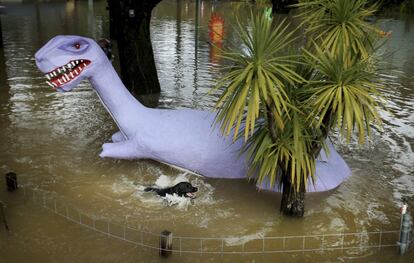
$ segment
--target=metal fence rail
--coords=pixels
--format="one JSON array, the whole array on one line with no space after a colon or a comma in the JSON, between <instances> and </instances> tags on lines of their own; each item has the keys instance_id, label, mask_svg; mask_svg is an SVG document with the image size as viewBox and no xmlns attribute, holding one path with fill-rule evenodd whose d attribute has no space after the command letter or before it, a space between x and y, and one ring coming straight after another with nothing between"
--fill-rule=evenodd
<instances>
[{"instance_id":1,"label":"metal fence rail","mask_svg":"<svg viewBox=\"0 0 414 263\"><path fill-rule=\"evenodd\" d=\"M179 255L186 254L219 254L223 255L230 254L257 254L313 252L356 250L364 251L368 249L376 249L380 250L387 247L397 247L397 243L399 236L399 230L393 231L380 231L366 232L344 233L323 234L296 236L282 236L264 237L251 240L244 242L240 245L232 245L227 242L230 238L204 237L172 236L173 248L166 250ZM24 186L20 186L25 200L30 200L55 214L84 227L112 238L120 240L142 247L156 250L160 249L159 245L161 234L147 231L129 226L126 224L118 224L105 220L92 218L79 210L69 205L63 200L61 200L44 191Z\"/></svg>"}]
</instances>

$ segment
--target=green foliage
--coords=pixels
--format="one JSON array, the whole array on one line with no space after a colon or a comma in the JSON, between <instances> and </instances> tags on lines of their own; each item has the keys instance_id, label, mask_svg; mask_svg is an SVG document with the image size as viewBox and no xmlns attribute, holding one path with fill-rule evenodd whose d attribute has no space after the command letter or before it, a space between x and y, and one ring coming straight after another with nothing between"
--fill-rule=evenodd
<instances>
[{"instance_id":1,"label":"green foliage","mask_svg":"<svg viewBox=\"0 0 414 263\"><path fill-rule=\"evenodd\" d=\"M252 16L251 30L247 30L239 23L238 33L243 47L239 50L233 51L229 50L222 55L226 60L232 63L228 73L220 80L214 89L224 89L216 106L219 110L217 121L221 126L223 133L229 135L233 130L235 139L240 130L244 131L245 141L254 131L256 122L263 107L270 107L278 127L283 128L284 124L281 116L288 109L289 98L286 93L286 83L293 84L303 80L293 69L298 60L296 56L288 54L287 49L294 42L293 31L289 31L287 22L282 21L277 27L272 27L272 21L263 15Z\"/></svg>"},{"instance_id":2,"label":"green foliage","mask_svg":"<svg viewBox=\"0 0 414 263\"><path fill-rule=\"evenodd\" d=\"M353 59L348 62L344 61L343 56L336 56L330 52L324 52L320 47L316 46L314 54L306 50L306 57L309 63L311 63L315 73L311 82L309 81L305 90L309 98L307 103L312 110L311 116L317 123L317 127L324 128L320 126L327 124L322 121L328 119L332 125L336 123L339 128L341 134L345 135L349 142L352 133L356 127L359 136L359 142L363 144L367 132L370 135L371 127L374 123L381 123L381 119L378 112L380 95L378 88L380 84L375 82L376 74L370 68L371 64L371 60L361 59Z\"/></svg>"},{"instance_id":3,"label":"green foliage","mask_svg":"<svg viewBox=\"0 0 414 263\"><path fill-rule=\"evenodd\" d=\"M336 55L341 54L354 57L359 55L364 59L368 58L375 48L374 44L379 32L376 27L367 22L368 18L374 15L377 5L366 7L367 0L306 0L294 5L299 8L299 13L297 17L302 20L302 25L310 36L322 47L335 52Z\"/></svg>"},{"instance_id":4,"label":"green foliage","mask_svg":"<svg viewBox=\"0 0 414 263\"><path fill-rule=\"evenodd\" d=\"M371 125L382 122L378 110L380 104L379 83L375 81L378 61L373 55L376 51L379 29L365 21L367 17L372 16L376 7L368 7L365 0L306 0L297 4L299 11L300 27L305 28L306 48L300 48L295 40L296 30L290 30L286 21L276 22L268 19L265 14L251 17L250 27L244 27L239 24L238 33L242 44L240 49L224 50L223 57L232 65L226 68L228 71L213 89L223 91L216 105L218 111L216 122L226 136L233 133L234 139L243 136L246 142L243 149L250 159L249 175L256 174L255 179L261 182L268 178L272 186L279 181L279 186L283 176L288 176L296 192L300 191L301 185L306 185L310 177L314 180L316 157L333 127L339 127L340 133L350 140L352 133L356 130L359 136L359 142L363 143L366 137L370 135Z\"/></svg>"},{"instance_id":5,"label":"green foliage","mask_svg":"<svg viewBox=\"0 0 414 263\"><path fill-rule=\"evenodd\" d=\"M315 156L312 152L312 149L314 140L312 124L308 120L306 115L293 107L289 107L289 114L284 114L283 121L287 124L283 130L277 129L273 138L266 125L261 124L256 130L253 136L249 138L248 142L245 146L245 150L250 158L250 162L249 176L257 173L255 178L260 184L268 177L271 186L278 180L281 187L281 176L289 176L292 183L295 187L297 192L302 183L307 187L307 180L310 176L314 181L315 171Z\"/></svg>"}]
</instances>

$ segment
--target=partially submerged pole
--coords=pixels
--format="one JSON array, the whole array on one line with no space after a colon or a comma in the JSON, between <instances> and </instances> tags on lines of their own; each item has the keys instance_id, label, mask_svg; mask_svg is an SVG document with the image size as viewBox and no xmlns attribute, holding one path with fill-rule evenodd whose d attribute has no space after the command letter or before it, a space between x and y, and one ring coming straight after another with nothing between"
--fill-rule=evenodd
<instances>
[{"instance_id":1,"label":"partially submerged pole","mask_svg":"<svg viewBox=\"0 0 414 263\"><path fill-rule=\"evenodd\" d=\"M399 242L397 242L398 246L398 252L400 255L404 255L408 250L408 248L411 242L410 240L410 236L412 227L412 220L411 216L407 213L407 204L405 200L403 200L404 204L401 210L401 218L402 216L401 222L400 233Z\"/></svg>"},{"instance_id":2,"label":"partially submerged pole","mask_svg":"<svg viewBox=\"0 0 414 263\"><path fill-rule=\"evenodd\" d=\"M172 251L172 243L173 237L172 232L168 231L169 230L165 230L161 232L160 237L160 243L159 252L161 256L166 257L170 256Z\"/></svg>"},{"instance_id":3,"label":"partially submerged pole","mask_svg":"<svg viewBox=\"0 0 414 263\"><path fill-rule=\"evenodd\" d=\"M12 172L10 172L5 175L6 179L7 190L10 192L11 192L17 189L18 187L17 181L17 177L16 173Z\"/></svg>"},{"instance_id":4,"label":"partially submerged pole","mask_svg":"<svg viewBox=\"0 0 414 263\"><path fill-rule=\"evenodd\" d=\"M5 214L4 203L0 201L0 215L4 224L6 230L8 231L9 229L6 218Z\"/></svg>"}]
</instances>

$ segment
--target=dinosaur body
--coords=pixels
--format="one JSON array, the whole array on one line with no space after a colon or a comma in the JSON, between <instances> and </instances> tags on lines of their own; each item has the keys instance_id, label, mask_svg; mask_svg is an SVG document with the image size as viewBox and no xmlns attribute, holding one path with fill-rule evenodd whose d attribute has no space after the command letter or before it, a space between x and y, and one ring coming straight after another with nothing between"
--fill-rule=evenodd
<instances>
[{"instance_id":1,"label":"dinosaur body","mask_svg":"<svg viewBox=\"0 0 414 263\"><path fill-rule=\"evenodd\" d=\"M219 130L213 126L215 116L213 112L189 109L171 110L146 108L133 97L122 83L112 65L98 45L92 39L76 36L56 36L37 52L35 56L37 66L48 78L48 84L59 91L71 91L82 79L89 79L105 107L113 118L120 130L112 136L112 143L105 143L99 156L123 159L152 159L188 170L207 177L224 178L245 178L248 166L245 156L238 153L244 141L239 140L232 142L231 137L223 137ZM324 157L322 161L318 161L316 174L317 180L315 184L309 183L309 191L326 191L336 187L350 175L350 169L330 144L331 151L329 157ZM265 181L259 188L270 189ZM276 192L279 188L273 188Z\"/></svg>"}]
</instances>

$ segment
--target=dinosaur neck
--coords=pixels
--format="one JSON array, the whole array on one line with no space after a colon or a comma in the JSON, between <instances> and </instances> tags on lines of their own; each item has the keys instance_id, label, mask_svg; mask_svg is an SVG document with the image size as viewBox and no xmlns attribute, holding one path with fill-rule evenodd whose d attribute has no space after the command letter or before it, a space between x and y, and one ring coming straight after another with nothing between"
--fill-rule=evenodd
<instances>
[{"instance_id":1,"label":"dinosaur neck","mask_svg":"<svg viewBox=\"0 0 414 263\"><path fill-rule=\"evenodd\" d=\"M100 67L94 75L90 79L92 85L106 108L126 138L131 137L135 132L133 129L138 121L142 120L143 112L147 110L141 103L136 100L126 88L111 64L110 64L109 60L104 66Z\"/></svg>"}]
</instances>

